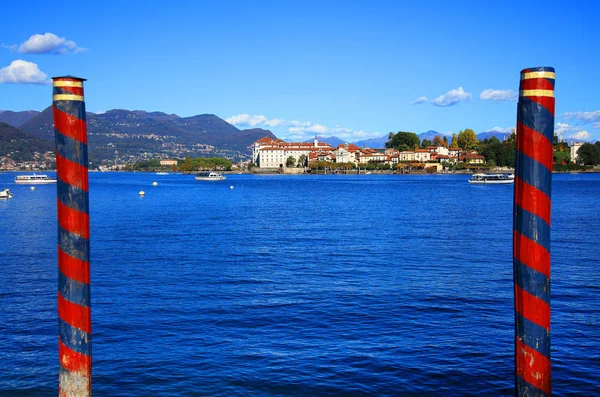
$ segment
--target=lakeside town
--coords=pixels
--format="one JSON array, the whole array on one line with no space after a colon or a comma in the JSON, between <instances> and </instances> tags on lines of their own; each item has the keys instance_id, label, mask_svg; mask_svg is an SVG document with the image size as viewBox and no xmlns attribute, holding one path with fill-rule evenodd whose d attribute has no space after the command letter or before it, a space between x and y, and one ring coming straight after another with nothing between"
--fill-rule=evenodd
<instances>
[{"instance_id":1,"label":"lakeside town","mask_svg":"<svg viewBox=\"0 0 600 397\"><path fill-rule=\"evenodd\" d=\"M420 140L416 134L408 132L391 133L385 148L360 147L354 144L346 143L333 146L315 137L312 142L287 142L281 139L265 136L251 144L251 160L233 162L228 158L213 157L214 161L202 161L192 162L191 158L171 158L163 153L144 152L140 157L106 159L89 167L93 171L145 171L164 170L190 172L206 169L215 169L221 171L240 171L258 173L283 173L292 174L332 172L358 172L362 170L381 172L423 172L427 173L450 172L472 172L490 170L512 170L514 166L515 130L502 141L495 137L481 141L477 140L473 131L468 129L453 136L450 144L446 136L435 136L432 142L426 139ZM581 142L569 142L555 139L555 171L565 171L590 170L599 163L585 153L581 154L580 149L585 146L592 146L592 151L600 145ZM31 160L23 161L14 160L10 153L0 156L0 171L42 171L55 169L55 158L53 150L43 153L35 152Z\"/></svg>"}]
</instances>

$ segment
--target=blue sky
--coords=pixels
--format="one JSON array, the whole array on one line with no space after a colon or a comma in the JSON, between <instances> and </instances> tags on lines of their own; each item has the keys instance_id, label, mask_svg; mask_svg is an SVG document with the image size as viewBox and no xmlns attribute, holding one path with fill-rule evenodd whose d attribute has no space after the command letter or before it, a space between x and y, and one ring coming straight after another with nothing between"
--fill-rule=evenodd
<instances>
[{"instance_id":1,"label":"blue sky","mask_svg":"<svg viewBox=\"0 0 600 397\"><path fill-rule=\"evenodd\" d=\"M182 117L211 112L243 128L256 127L271 129L277 136L290 139L335 135L353 141L402 130L420 133L431 129L446 133L472 127L477 133L493 129L508 130L515 125L519 71L525 67L548 66L556 67L556 129L567 136L591 140L600 139L600 26L600 5L593 1L525 1L513 2L457 1L342 1L255 2L229 1L103 1L29 1L3 6L0 43L0 110L42 110L51 103L51 87L44 84L50 76L69 74L87 78L85 89L87 111L98 112L118 108L176 113Z\"/></svg>"}]
</instances>

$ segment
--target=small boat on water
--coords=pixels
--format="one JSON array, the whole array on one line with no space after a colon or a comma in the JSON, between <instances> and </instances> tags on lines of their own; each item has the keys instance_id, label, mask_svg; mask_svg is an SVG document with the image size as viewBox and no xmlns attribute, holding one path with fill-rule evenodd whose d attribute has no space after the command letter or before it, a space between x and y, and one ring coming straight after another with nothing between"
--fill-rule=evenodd
<instances>
[{"instance_id":1,"label":"small boat on water","mask_svg":"<svg viewBox=\"0 0 600 397\"><path fill-rule=\"evenodd\" d=\"M512 177L506 174L484 174L478 173L480 174L473 174L471 178L467 181L472 184L510 184L514 183L514 176Z\"/></svg>"},{"instance_id":2,"label":"small boat on water","mask_svg":"<svg viewBox=\"0 0 600 397\"><path fill-rule=\"evenodd\" d=\"M169 175L169 173L167 172L156 172L156 175Z\"/></svg>"},{"instance_id":3,"label":"small boat on water","mask_svg":"<svg viewBox=\"0 0 600 397\"><path fill-rule=\"evenodd\" d=\"M0 191L0 199L8 199L13 198L13 196L9 189L5 189Z\"/></svg>"},{"instance_id":4,"label":"small boat on water","mask_svg":"<svg viewBox=\"0 0 600 397\"><path fill-rule=\"evenodd\" d=\"M195 180L204 181L221 181L226 179L226 177L221 174L215 172L209 171L200 171L202 172L198 172L195 176Z\"/></svg>"},{"instance_id":5,"label":"small boat on water","mask_svg":"<svg viewBox=\"0 0 600 397\"><path fill-rule=\"evenodd\" d=\"M36 175L35 173L32 175L18 175L15 179L15 183L20 184L47 184L56 183L57 179L49 177L49 176L44 174Z\"/></svg>"}]
</instances>

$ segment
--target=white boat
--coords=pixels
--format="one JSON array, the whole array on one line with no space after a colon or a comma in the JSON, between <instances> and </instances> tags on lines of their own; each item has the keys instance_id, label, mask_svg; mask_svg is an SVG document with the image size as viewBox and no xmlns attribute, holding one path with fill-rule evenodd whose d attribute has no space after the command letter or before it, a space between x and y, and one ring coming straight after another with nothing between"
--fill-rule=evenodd
<instances>
[{"instance_id":1,"label":"white boat","mask_svg":"<svg viewBox=\"0 0 600 397\"><path fill-rule=\"evenodd\" d=\"M226 179L226 177L218 173L210 171L200 171L202 172L198 172L195 176L195 180L204 181L221 181Z\"/></svg>"},{"instance_id":2,"label":"white boat","mask_svg":"<svg viewBox=\"0 0 600 397\"><path fill-rule=\"evenodd\" d=\"M15 183L20 184L47 184L56 183L58 179L54 179L44 174L36 175L35 173L32 175L20 175L15 177Z\"/></svg>"},{"instance_id":3,"label":"white boat","mask_svg":"<svg viewBox=\"0 0 600 397\"><path fill-rule=\"evenodd\" d=\"M167 172L156 172L156 175L169 175L169 173Z\"/></svg>"},{"instance_id":4,"label":"white boat","mask_svg":"<svg viewBox=\"0 0 600 397\"><path fill-rule=\"evenodd\" d=\"M472 184L510 184L514 183L514 178L510 178L507 174L484 174L478 173L480 174L473 174L471 179L467 181Z\"/></svg>"},{"instance_id":5,"label":"white boat","mask_svg":"<svg viewBox=\"0 0 600 397\"><path fill-rule=\"evenodd\" d=\"M0 199L8 199L13 198L13 196L9 189L5 189L1 191L0 192Z\"/></svg>"}]
</instances>

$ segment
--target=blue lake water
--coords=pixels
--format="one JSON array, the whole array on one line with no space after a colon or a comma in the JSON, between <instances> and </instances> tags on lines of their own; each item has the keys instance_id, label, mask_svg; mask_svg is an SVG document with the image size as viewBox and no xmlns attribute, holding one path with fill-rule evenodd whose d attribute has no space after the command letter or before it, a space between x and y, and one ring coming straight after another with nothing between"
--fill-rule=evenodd
<instances>
[{"instance_id":1,"label":"blue lake water","mask_svg":"<svg viewBox=\"0 0 600 397\"><path fill-rule=\"evenodd\" d=\"M99 396L512 396L513 374L512 186L471 186L467 175L265 176L232 175L224 182L196 182L192 176L121 173L90 173L93 341L93 392ZM0 189L9 187L15 198L0 203L0 396L56 396L58 378L56 186L39 186L34 190L13 184L14 174L0 174ZM556 396L600 396L600 174L556 174L553 181L552 241L552 340L553 390Z\"/></svg>"}]
</instances>

